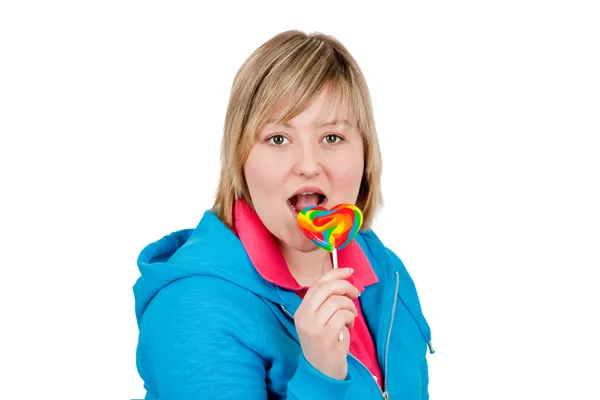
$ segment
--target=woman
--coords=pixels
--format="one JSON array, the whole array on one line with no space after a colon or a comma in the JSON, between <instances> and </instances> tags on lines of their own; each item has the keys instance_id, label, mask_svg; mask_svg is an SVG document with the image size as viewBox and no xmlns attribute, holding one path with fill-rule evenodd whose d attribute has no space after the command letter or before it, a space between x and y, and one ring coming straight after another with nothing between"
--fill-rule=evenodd
<instances>
[{"instance_id":1,"label":"woman","mask_svg":"<svg viewBox=\"0 0 600 400\"><path fill-rule=\"evenodd\" d=\"M177 231L145 247L137 260L142 275L134 287L139 330L137 365L147 391L146 399L284 399L313 400L394 398L399 399L428 399L428 375L425 347L430 343L430 330L421 310L415 286L399 258L382 244L370 228L375 213L381 204L380 186L381 160L368 87L358 65L343 45L329 35L304 33L294 30L277 35L257 49L240 68L233 83L222 143L222 168L216 200L195 229ZM356 204L364 213L363 227L353 242L338 252L339 269L334 269L330 255L305 237L296 224L298 211L315 203L329 208L342 203Z\"/></svg>"}]
</instances>

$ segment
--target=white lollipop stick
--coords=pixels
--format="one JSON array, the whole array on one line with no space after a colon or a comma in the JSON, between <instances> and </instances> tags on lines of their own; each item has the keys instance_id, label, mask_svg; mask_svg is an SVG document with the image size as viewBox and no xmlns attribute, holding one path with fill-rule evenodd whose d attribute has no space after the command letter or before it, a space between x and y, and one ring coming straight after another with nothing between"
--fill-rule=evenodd
<instances>
[{"instance_id":1,"label":"white lollipop stick","mask_svg":"<svg viewBox=\"0 0 600 400\"><path fill-rule=\"evenodd\" d=\"M332 252L333 266L334 269L337 269L338 267L337 250L335 247Z\"/></svg>"},{"instance_id":2,"label":"white lollipop stick","mask_svg":"<svg viewBox=\"0 0 600 400\"><path fill-rule=\"evenodd\" d=\"M333 266L334 270L338 268L337 249L335 247L332 252ZM340 332L338 339L340 342L343 341L344 336L343 332L344 331Z\"/></svg>"}]
</instances>

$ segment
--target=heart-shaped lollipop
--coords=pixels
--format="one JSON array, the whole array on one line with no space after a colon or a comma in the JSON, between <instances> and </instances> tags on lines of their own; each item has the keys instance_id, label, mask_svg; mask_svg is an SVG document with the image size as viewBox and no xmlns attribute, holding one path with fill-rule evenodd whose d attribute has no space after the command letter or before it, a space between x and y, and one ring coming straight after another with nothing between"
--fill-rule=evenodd
<instances>
[{"instance_id":1,"label":"heart-shaped lollipop","mask_svg":"<svg viewBox=\"0 0 600 400\"><path fill-rule=\"evenodd\" d=\"M336 250L340 250L349 244L358 232L362 224L363 218L361 210L356 206L352 204L340 204L329 210L320 206L310 206L305 208L298 213L298 224L303 233L312 241L320 247L335 254Z\"/></svg>"}]
</instances>

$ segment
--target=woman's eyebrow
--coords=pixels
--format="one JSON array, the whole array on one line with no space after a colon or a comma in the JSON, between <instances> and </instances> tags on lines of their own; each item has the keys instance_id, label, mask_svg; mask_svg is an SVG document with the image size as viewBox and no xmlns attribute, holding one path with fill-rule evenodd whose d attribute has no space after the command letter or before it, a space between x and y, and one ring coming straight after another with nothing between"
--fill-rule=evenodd
<instances>
[{"instance_id":1,"label":"woman's eyebrow","mask_svg":"<svg viewBox=\"0 0 600 400\"><path fill-rule=\"evenodd\" d=\"M337 119L332 121L323 123L318 125L318 127L330 126L341 125L345 125L352 126L352 124L351 124L345 119L337 120Z\"/></svg>"},{"instance_id":2,"label":"woman's eyebrow","mask_svg":"<svg viewBox=\"0 0 600 400\"><path fill-rule=\"evenodd\" d=\"M312 124L318 128L329 126L342 125L347 125L351 127L353 126L345 119L336 120L338 119L335 120L321 123L322 124ZM285 122L280 122L279 125L287 127L291 127L291 125ZM272 124L276 122L276 120L275 119L271 119L266 123L268 124Z\"/></svg>"}]
</instances>

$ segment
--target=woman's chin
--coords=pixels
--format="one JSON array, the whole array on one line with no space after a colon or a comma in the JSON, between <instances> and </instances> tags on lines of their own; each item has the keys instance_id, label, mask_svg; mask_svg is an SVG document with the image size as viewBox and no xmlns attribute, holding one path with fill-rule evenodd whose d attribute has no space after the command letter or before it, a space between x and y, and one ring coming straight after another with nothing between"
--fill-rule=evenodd
<instances>
[{"instance_id":1,"label":"woman's chin","mask_svg":"<svg viewBox=\"0 0 600 400\"><path fill-rule=\"evenodd\" d=\"M319 247L309 239L300 231L299 232L295 232L290 235L286 237L284 241L286 245L298 251L305 253L311 252L317 250Z\"/></svg>"},{"instance_id":2,"label":"woman's chin","mask_svg":"<svg viewBox=\"0 0 600 400\"><path fill-rule=\"evenodd\" d=\"M318 249L319 249L319 247L311 241L307 239L302 241L300 246L296 249L304 253L312 252Z\"/></svg>"}]
</instances>

